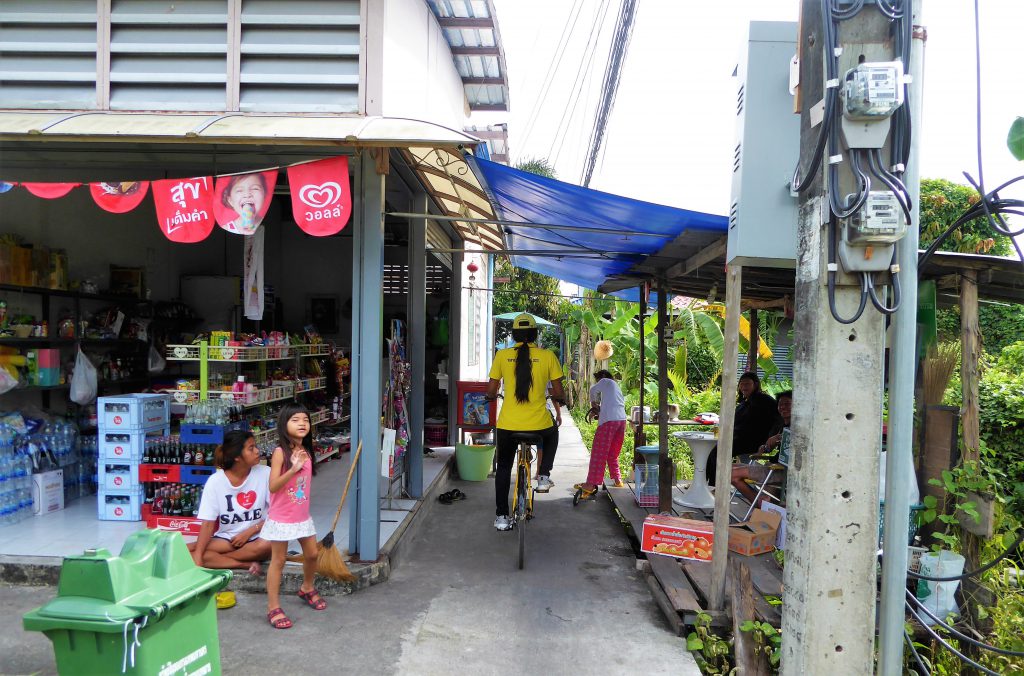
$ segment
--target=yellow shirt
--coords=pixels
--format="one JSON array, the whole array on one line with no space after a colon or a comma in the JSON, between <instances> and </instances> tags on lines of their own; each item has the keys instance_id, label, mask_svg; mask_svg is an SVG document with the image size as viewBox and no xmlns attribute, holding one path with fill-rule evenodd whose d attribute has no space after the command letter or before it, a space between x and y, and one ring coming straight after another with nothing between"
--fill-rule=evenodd
<instances>
[{"instance_id":1,"label":"yellow shirt","mask_svg":"<svg viewBox=\"0 0 1024 676\"><path fill-rule=\"evenodd\" d=\"M515 396L516 382L515 369L518 347L502 349L497 352L489 374L489 378L502 380L504 384L504 397L497 421L497 428L515 431L533 431L546 429L555 424L546 406L547 383L560 379L563 375L558 359L553 352L530 343L529 349L532 363L533 381L527 403L518 402Z\"/></svg>"}]
</instances>

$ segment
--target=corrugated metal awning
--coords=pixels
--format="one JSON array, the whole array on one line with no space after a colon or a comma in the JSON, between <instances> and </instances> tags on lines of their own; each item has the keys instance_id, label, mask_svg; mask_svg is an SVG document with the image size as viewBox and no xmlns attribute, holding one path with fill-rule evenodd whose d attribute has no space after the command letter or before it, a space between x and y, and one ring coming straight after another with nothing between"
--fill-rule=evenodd
<instances>
[{"instance_id":1,"label":"corrugated metal awning","mask_svg":"<svg viewBox=\"0 0 1024 676\"><path fill-rule=\"evenodd\" d=\"M241 113L207 114L105 112L28 111L2 111L0 115L0 140L38 140L42 137L66 140L86 138L93 141L186 142L206 142L224 144L280 141L292 145L325 145L334 144L397 147L416 145L439 146L475 146L480 140L465 133L426 121L403 118L327 115L265 115Z\"/></svg>"},{"instance_id":2,"label":"corrugated metal awning","mask_svg":"<svg viewBox=\"0 0 1024 676\"><path fill-rule=\"evenodd\" d=\"M494 209L485 191L459 151L424 146L420 147L409 147L401 152L445 216L496 220ZM486 250L504 250L504 238L499 225L455 220L453 224L464 241L476 242Z\"/></svg>"}]
</instances>

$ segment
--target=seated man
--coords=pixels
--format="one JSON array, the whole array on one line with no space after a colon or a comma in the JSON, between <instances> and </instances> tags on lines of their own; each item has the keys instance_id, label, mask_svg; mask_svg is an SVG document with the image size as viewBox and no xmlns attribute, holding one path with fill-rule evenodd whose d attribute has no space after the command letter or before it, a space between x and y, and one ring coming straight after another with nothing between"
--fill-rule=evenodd
<instances>
[{"instance_id":1,"label":"seated man","mask_svg":"<svg viewBox=\"0 0 1024 676\"><path fill-rule=\"evenodd\" d=\"M269 487L270 468L260 463L260 456L252 434L247 431L231 431L226 433L223 442L216 451L216 463L220 469L208 479L203 491L198 512L202 525L197 541L188 545L197 566L219 569L246 569L253 574L260 573L260 562L270 559L270 543L259 536L267 510Z\"/></svg>"},{"instance_id":2,"label":"seated man","mask_svg":"<svg viewBox=\"0 0 1024 676\"><path fill-rule=\"evenodd\" d=\"M758 453L751 456L752 460L773 458L777 454L771 452L780 446L782 438L783 429L790 427L791 419L793 394L791 389L777 394L777 404L778 412L781 418L773 428L767 440L757 449ZM757 483L764 481L767 477L770 467L756 462L752 462L748 464L737 464L732 467L731 482L751 503L756 499L757 493L746 480L750 479ZM777 471L776 476L782 476Z\"/></svg>"}]
</instances>

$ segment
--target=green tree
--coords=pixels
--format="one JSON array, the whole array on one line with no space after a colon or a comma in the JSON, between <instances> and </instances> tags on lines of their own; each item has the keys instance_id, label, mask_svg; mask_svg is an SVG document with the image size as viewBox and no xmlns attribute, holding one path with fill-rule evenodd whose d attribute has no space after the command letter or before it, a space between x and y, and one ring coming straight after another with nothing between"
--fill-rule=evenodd
<instances>
[{"instance_id":1,"label":"green tree","mask_svg":"<svg viewBox=\"0 0 1024 676\"><path fill-rule=\"evenodd\" d=\"M920 193L920 246L925 249L937 238L958 218L981 199L978 192L972 187L959 184L943 179L922 179ZM985 218L976 218L957 229L941 246L939 250L956 252L1005 256L1011 253L1012 245L1009 239L993 230Z\"/></svg>"},{"instance_id":2,"label":"green tree","mask_svg":"<svg viewBox=\"0 0 1024 676\"><path fill-rule=\"evenodd\" d=\"M545 158L536 158L532 157L519 161L514 165L516 169L555 179L557 178L556 172L552 164Z\"/></svg>"}]
</instances>

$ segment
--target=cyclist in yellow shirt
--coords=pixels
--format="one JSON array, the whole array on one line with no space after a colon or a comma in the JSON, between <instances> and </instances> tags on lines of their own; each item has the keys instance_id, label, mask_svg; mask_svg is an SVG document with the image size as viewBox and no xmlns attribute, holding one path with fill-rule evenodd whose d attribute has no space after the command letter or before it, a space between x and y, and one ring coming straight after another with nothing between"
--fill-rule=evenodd
<instances>
[{"instance_id":1,"label":"cyclist in yellow shirt","mask_svg":"<svg viewBox=\"0 0 1024 676\"><path fill-rule=\"evenodd\" d=\"M515 432L530 432L541 436L542 446L537 491L546 493L553 486L550 477L558 442L558 427L561 423L560 407L564 404L564 394L561 380L563 375L558 359L554 353L536 346L538 331L533 316L523 312L513 320L512 336L516 343L516 347L498 350L490 371L487 397L492 400L497 397L500 384L504 383L506 395L498 415L496 434L497 466L495 476L496 502L495 529L508 531L511 527L508 497L517 445L510 437ZM549 382L555 410L555 419L546 407L546 393Z\"/></svg>"}]
</instances>

